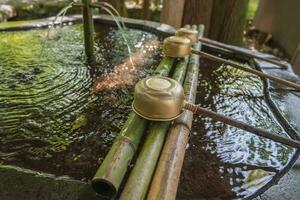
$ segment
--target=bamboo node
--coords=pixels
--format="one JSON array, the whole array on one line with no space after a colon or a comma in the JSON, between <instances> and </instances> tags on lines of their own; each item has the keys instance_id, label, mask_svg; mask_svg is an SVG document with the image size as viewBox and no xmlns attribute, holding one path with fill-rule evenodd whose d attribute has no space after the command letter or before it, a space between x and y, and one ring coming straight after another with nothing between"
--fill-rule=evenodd
<instances>
[{"instance_id":1,"label":"bamboo node","mask_svg":"<svg viewBox=\"0 0 300 200\"><path fill-rule=\"evenodd\" d=\"M125 136L119 136L118 140L122 142L127 143L129 144L133 152L134 153L135 153L137 149L136 145L132 142L130 138Z\"/></svg>"}]
</instances>

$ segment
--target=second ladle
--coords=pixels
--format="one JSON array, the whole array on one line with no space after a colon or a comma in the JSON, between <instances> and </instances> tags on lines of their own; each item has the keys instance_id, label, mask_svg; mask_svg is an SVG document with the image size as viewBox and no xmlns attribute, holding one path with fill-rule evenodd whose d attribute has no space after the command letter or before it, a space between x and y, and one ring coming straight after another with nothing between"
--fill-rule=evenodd
<instances>
[{"instance_id":1,"label":"second ladle","mask_svg":"<svg viewBox=\"0 0 300 200\"><path fill-rule=\"evenodd\" d=\"M206 38L201 37L198 37L198 32L195 30L194 30L187 28L181 28L177 30L175 34L177 36L187 37L191 40L193 44L199 41L210 45L228 50L232 52L244 55L248 57L253 58L259 59L263 61L277 65L285 69L289 68L288 67L286 64L270 59L257 55L254 53L250 53L250 51L244 51L237 48L232 47L232 46L220 43L216 41L210 40Z\"/></svg>"},{"instance_id":2,"label":"second ladle","mask_svg":"<svg viewBox=\"0 0 300 200\"><path fill-rule=\"evenodd\" d=\"M263 129L254 127L247 124L230 118L219 114L196 105L190 103L184 100L184 94L182 86L176 81L172 79L166 77L154 76L150 76L138 82L135 87L133 105L132 105L134 112L135 112L142 117L154 121L167 121L172 120L180 116L184 108L195 113L201 115L205 117L209 117L213 119L238 128L275 141L295 148L300 149L300 142L298 141L275 134Z\"/></svg>"},{"instance_id":3,"label":"second ladle","mask_svg":"<svg viewBox=\"0 0 300 200\"><path fill-rule=\"evenodd\" d=\"M296 83L279 78L262 72L254 69L250 68L244 66L213 55L207 53L202 51L199 51L192 49L192 43L193 41L191 37L172 36L167 38L166 38L163 43L163 52L166 56L173 57L183 57L187 56L191 54L196 54L206 58L212 60L219 62L224 63L241 70L254 74L260 77L266 78L278 83L300 90L300 85Z\"/></svg>"}]
</instances>

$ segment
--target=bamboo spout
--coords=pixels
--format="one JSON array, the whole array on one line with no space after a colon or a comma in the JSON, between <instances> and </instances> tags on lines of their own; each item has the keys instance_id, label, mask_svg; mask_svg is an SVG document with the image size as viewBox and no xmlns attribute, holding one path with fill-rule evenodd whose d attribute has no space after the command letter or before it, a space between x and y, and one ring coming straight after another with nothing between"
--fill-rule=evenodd
<instances>
[{"instance_id":1,"label":"bamboo spout","mask_svg":"<svg viewBox=\"0 0 300 200\"><path fill-rule=\"evenodd\" d=\"M95 64L96 60L94 52L94 25L91 5L91 0L82 0L82 5L83 11L82 9L83 15L84 36L85 52L85 53L87 57L88 63L92 65Z\"/></svg>"}]
</instances>

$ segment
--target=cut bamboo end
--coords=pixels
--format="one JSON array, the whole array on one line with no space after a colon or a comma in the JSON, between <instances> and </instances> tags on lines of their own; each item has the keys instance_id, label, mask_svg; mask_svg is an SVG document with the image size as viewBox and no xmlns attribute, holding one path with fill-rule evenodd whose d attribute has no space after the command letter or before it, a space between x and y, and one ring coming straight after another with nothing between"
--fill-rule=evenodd
<instances>
[{"instance_id":1,"label":"cut bamboo end","mask_svg":"<svg viewBox=\"0 0 300 200\"><path fill-rule=\"evenodd\" d=\"M115 195L117 192L117 188L109 181L105 179L100 178L96 178L92 180L92 184L91 182L93 188L96 192L97 193L105 197L110 197L115 196Z\"/></svg>"}]
</instances>

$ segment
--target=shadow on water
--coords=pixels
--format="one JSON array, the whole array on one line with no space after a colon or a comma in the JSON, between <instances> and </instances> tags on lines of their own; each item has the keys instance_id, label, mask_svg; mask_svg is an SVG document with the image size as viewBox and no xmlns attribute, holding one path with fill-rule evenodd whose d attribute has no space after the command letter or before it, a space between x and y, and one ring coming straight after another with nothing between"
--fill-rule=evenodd
<instances>
[{"instance_id":1,"label":"shadow on water","mask_svg":"<svg viewBox=\"0 0 300 200\"><path fill-rule=\"evenodd\" d=\"M160 55L149 56L132 77L131 83L101 90L96 92L91 92L91 88L94 82L100 77L108 74L128 56L127 47L122 38L120 31L107 27L96 27L97 33L96 44L98 64L94 74L90 74L90 69L85 63L83 44L82 25L64 27L62 31L54 28L48 38L46 30L40 30L0 33L0 117L1 136L0 141L0 163L11 164L57 175L68 175L77 179L86 180L91 178L108 150L111 144L126 118L131 106L133 85L138 78L150 73L157 65L160 59ZM150 48L143 45L147 40L157 40L157 36L141 31L130 29L123 32L131 39L130 44L132 49ZM38 58L44 39L47 44L40 63Z\"/></svg>"},{"instance_id":2,"label":"shadow on water","mask_svg":"<svg viewBox=\"0 0 300 200\"><path fill-rule=\"evenodd\" d=\"M252 195L259 189L271 181L275 174L284 168L294 154L294 149L285 146L244 131L207 118L195 116L192 130L191 139L187 151L180 183L178 194L179 199L202 197L206 199L217 198L223 199L242 198ZM196 103L211 110L221 113L232 118L288 137L287 133L284 130L279 124L264 99L263 84L259 78L248 73L232 68L221 66L211 61L206 60L202 60L201 65L198 90Z\"/></svg>"}]
</instances>

